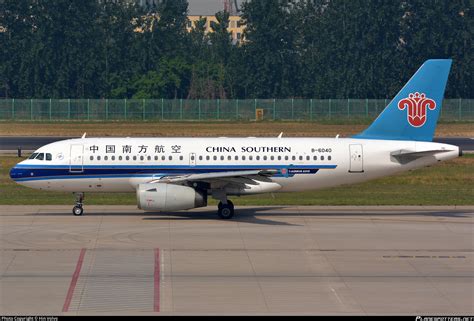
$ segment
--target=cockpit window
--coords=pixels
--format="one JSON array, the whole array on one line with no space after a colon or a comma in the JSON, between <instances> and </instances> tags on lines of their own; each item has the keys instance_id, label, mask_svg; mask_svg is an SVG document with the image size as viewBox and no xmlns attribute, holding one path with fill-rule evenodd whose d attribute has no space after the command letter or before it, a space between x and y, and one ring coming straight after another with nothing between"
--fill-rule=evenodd
<instances>
[{"instance_id":1,"label":"cockpit window","mask_svg":"<svg viewBox=\"0 0 474 321\"><path fill-rule=\"evenodd\" d=\"M51 161L52 159L52 155L50 153L46 153L46 159L47 161Z\"/></svg>"},{"instance_id":2,"label":"cockpit window","mask_svg":"<svg viewBox=\"0 0 474 321\"><path fill-rule=\"evenodd\" d=\"M44 153L39 153L35 159L40 160L44 160Z\"/></svg>"},{"instance_id":3,"label":"cockpit window","mask_svg":"<svg viewBox=\"0 0 474 321\"><path fill-rule=\"evenodd\" d=\"M28 158L31 159L35 159L38 154L39 153L34 153Z\"/></svg>"}]
</instances>

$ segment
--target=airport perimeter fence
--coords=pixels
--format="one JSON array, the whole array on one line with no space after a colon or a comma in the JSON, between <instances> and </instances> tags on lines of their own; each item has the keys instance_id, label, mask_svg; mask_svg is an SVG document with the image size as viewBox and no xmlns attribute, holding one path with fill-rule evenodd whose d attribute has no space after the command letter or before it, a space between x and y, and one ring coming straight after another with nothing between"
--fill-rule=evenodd
<instances>
[{"instance_id":1,"label":"airport perimeter fence","mask_svg":"<svg viewBox=\"0 0 474 321\"><path fill-rule=\"evenodd\" d=\"M333 121L359 119L374 119L390 101L386 99L244 99L225 100L183 99L1 99L0 104L0 121L16 120L21 121L224 121L257 120ZM441 120L448 121L474 121L474 99L445 99L441 113Z\"/></svg>"}]
</instances>

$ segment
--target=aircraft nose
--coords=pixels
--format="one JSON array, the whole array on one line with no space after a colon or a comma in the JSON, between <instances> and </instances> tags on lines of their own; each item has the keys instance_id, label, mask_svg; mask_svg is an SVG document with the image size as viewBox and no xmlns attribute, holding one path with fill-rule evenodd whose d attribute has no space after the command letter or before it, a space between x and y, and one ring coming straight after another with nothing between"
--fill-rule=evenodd
<instances>
[{"instance_id":1,"label":"aircraft nose","mask_svg":"<svg viewBox=\"0 0 474 321\"><path fill-rule=\"evenodd\" d=\"M10 171L10 178L14 180L15 180L22 177L23 175L23 171L18 168L19 167L14 166Z\"/></svg>"}]
</instances>

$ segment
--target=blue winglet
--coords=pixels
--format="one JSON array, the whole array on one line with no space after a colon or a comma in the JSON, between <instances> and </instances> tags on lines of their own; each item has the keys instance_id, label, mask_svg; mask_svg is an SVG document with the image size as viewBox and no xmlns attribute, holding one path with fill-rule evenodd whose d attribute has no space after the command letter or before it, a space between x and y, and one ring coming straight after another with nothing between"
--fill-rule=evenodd
<instances>
[{"instance_id":1,"label":"blue winglet","mask_svg":"<svg viewBox=\"0 0 474 321\"><path fill-rule=\"evenodd\" d=\"M442 105L446 85L452 62L452 59L432 59L425 62L382 112L378 117L367 129L352 137L364 139L401 140L432 141Z\"/></svg>"}]
</instances>

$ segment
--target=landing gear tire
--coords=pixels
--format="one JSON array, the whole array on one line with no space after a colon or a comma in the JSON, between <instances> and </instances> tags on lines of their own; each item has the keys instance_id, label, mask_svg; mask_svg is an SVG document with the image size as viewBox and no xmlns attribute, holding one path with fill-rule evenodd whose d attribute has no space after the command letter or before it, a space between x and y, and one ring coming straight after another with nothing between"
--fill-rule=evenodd
<instances>
[{"instance_id":1,"label":"landing gear tire","mask_svg":"<svg viewBox=\"0 0 474 321\"><path fill-rule=\"evenodd\" d=\"M83 207L84 193L80 192L75 192L77 193L73 193L76 199L76 204L73 208L72 212L74 216L81 216L83 213Z\"/></svg>"},{"instance_id":2,"label":"landing gear tire","mask_svg":"<svg viewBox=\"0 0 474 321\"><path fill-rule=\"evenodd\" d=\"M223 204L221 201L218 205L218 216L223 219L231 219L234 215L234 206L232 202L231 201L227 201L227 204Z\"/></svg>"},{"instance_id":3,"label":"landing gear tire","mask_svg":"<svg viewBox=\"0 0 474 321\"><path fill-rule=\"evenodd\" d=\"M82 206L74 206L73 211L72 209L72 213L76 216L81 216L83 214L83 210Z\"/></svg>"}]
</instances>

